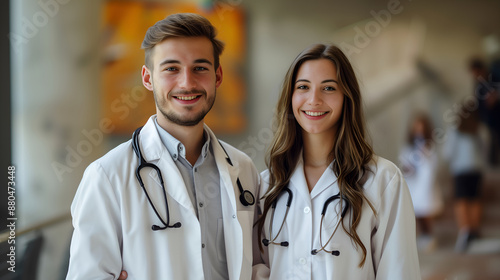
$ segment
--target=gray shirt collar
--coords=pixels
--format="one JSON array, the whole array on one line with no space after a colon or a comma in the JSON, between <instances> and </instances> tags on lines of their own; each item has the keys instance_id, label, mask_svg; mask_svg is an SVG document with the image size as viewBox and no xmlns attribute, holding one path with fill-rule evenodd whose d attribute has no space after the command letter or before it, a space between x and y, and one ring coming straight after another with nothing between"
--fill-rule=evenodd
<instances>
[{"instance_id":1,"label":"gray shirt collar","mask_svg":"<svg viewBox=\"0 0 500 280\"><path fill-rule=\"evenodd\" d=\"M185 148L183 144L164 129L159 125L156 117L154 120L156 128L159 134L161 140L163 144L166 148L174 161L178 160L179 156L185 159L186 155ZM210 141L210 137L208 133L204 127L204 132L205 142L202 148L202 154L203 158L206 158L208 151L209 153Z\"/></svg>"}]
</instances>

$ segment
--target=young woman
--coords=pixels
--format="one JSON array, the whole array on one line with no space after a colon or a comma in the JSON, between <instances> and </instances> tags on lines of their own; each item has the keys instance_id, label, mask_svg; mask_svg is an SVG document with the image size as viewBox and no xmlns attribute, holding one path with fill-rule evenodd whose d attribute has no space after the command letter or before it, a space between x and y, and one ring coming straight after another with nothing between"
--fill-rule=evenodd
<instances>
[{"instance_id":1,"label":"young woman","mask_svg":"<svg viewBox=\"0 0 500 280\"><path fill-rule=\"evenodd\" d=\"M419 236L417 239L418 248L424 252L432 252L437 245L437 241L433 234L433 226L435 217L442 212L444 204L438 182L438 176L439 162L438 153L432 140L432 124L428 116L422 112L415 116L410 125L407 141L407 144L400 153L401 169L410 191L414 208Z\"/></svg>"},{"instance_id":2,"label":"young woman","mask_svg":"<svg viewBox=\"0 0 500 280\"><path fill-rule=\"evenodd\" d=\"M444 148L444 154L449 163L449 167L454 180L455 215L459 230L455 246L456 252L462 252L466 251L468 246L471 241L479 237L482 213L481 187L482 183L482 171L486 164L485 152L483 148L485 146L480 136L480 125L478 111L471 111L462 103L460 112L467 112L467 114L457 114L457 126L450 131L447 143Z\"/></svg>"},{"instance_id":3,"label":"young woman","mask_svg":"<svg viewBox=\"0 0 500 280\"><path fill-rule=\"evenodd\" d=\"M420 279L420 275L415 236L415 218L409 192L401 173L394 164L373 154L373 150L365 139L361 94L354 72L346 56L335 46L318 44L305 49L293 62L286 75L277 107L277 127L267 160L268 169L262 173L261 216L257 223L258 246L262 254L253 269L253 279Z\"/></svg>"}]
</instances>

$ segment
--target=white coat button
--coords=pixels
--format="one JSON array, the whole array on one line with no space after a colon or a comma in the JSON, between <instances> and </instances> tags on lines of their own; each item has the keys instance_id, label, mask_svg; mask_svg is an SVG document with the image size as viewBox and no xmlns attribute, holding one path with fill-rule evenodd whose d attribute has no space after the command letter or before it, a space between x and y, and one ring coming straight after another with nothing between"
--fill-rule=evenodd
<instances>
[{"instance_id":1,"label":"white coat button","mask_svg":"<svg viewBox=\"0 0 500 280\"><path fill-rule=\"evenodd\" d=\"M231 216L233 217L234 220L236 217L236 215Z\"/></svg>"},{"instance_id":2,"label":"white coat button","mask_svg":"<svg viewBox=\"0 0 500 280\"><path fill-rule=\"evenodd\" d=\"M299 262L301 265L305 265L307 262L308 261L304 258L300 258L299 261Z\"/></svg>"},{"instance_id":3,"label":"white coat button","mask_svg":"<svg viewBox=\"0 0 500 280\"><path fill-rule=\"evenodd\" d=\"M304 213L306 213L306 214L310 212L310 208L309 207L305 207L304 209Z\"/></svg>"}]
</instances>

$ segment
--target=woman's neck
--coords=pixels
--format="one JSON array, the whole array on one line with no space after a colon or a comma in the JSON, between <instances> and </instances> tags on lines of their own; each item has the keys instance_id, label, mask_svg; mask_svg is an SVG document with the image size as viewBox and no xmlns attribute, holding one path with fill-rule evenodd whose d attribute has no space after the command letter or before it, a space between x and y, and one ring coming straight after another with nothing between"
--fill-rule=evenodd
<instances>
[{"instance_id":1,"label":"woman's neck","mask_svg":"<svg viewBox=\"0 0 500 280\"><path fill-rule=\"evenodd\" d=\"M303 133L303 156L304 164L310 166L318 167L319 166L328 166L330 162L329 160L329 156L334 146L336 139L334 135L328 134L315 134Z\"/></svg>"},{"instance_id":2,"label":"woman's neck","mask_svg":"<svg viewBox=\"0 0 500 280\"><path fill-rule=\"evenodd\" d=\"M313 134L303 133L303 140L304 144L303 146L303 150L304 172L308 186L310 192L312 190L324 172L330 164L329 156L335 143L335 136L330 134Z\"/></svg>"}]
</instances>

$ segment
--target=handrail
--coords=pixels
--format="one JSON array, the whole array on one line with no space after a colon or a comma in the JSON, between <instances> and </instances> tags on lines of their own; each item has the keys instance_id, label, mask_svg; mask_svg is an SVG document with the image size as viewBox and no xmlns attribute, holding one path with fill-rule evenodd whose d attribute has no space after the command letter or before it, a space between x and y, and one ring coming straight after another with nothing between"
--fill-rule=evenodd
<instances>
[{"instance_id":1,"label":"handrail","mask_svg":"<svg viewBox=\"0 0 500 280\"><path fill-rule=\"evenodd\" d=\"M30 232L34 231L57 224L64 222L68 220L71 220L71 216L70 213L67 213L51 219L50 219L46 221L24 229L17 231L16 232L16 238L17 238ZM9 239L10 233L9 229L7 231L0 233L0 243L6 242Z\"/></svg>"}]
</instances>

